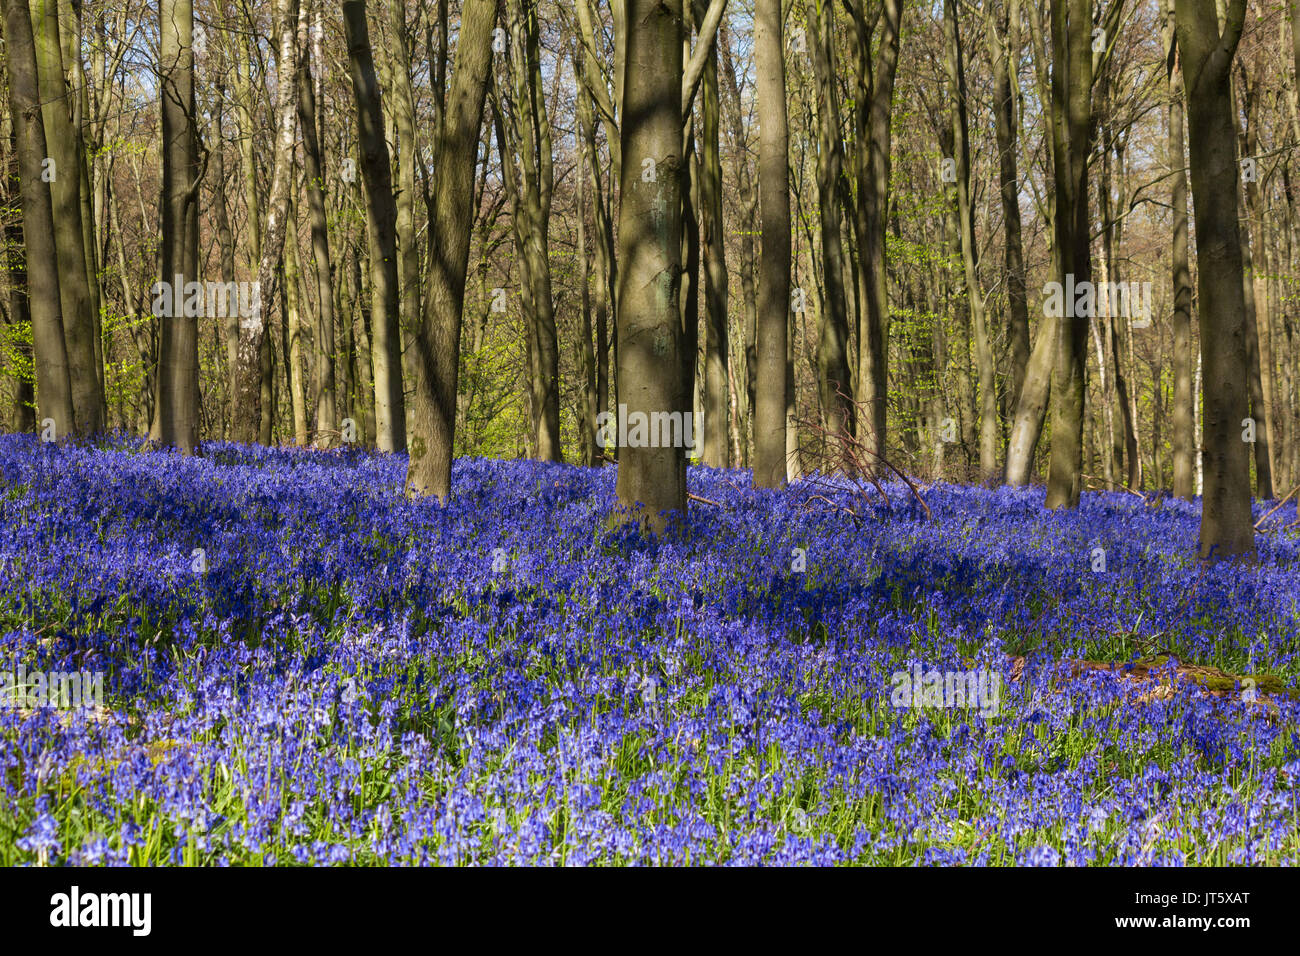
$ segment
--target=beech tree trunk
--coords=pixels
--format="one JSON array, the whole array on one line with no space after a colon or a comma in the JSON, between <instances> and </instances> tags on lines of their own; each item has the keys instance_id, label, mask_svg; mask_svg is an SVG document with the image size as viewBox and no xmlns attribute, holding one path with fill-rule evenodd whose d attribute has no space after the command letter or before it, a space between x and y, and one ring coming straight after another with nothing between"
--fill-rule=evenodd
<instances>
[{"instance_id":1,"label":"beech tree trunk","mask_svg":"<svg viewBox=\"0 0 1300 956\"><path fill-rule=\"evenodd\" d=\"M414 341L416 373L412 437L406 483L408 495L433 495L445 504L450 493L457 403L460 342L470 236L474 218L474 174L488 76L492 60L491 38L496 18L496 0L465 0L454 69L435 160L438 172L433 205L423 322Z\"/></svg>"},{"instance_id":2,"label":"beech tree trunk","mask_svg":"<svg viewBox=\"0 0 1300 956\"><path fill-rule=\"evenodd\" d=\"M777 488L787 483L786 410L787 342L790 305L791 252L788 141L782 7L780 0L756 0L754 45L760 130L759 160L760 254L758 293L757 376L754 434L755 453L753 479L756 487Z\"/></svg>"},{"instance_id":3,"label":"beech tree trunk","mask_svg":"<svg viewBox=\"0 0 1300 956\"><path fill-rule=\"evenodd\" d=\"M1190 178L1195 212L1204 391L1203 446L1204 491L1199 550L1203 561L1255 555L1255 545L1251 506L1249 445L1242 440L1243 420L1248 416L1249 400L1244 273L1238 219L1238 166L1235 149L1236 124L1231 105L1230 72L1246 15L1246 0L1230 0L1222 34L1214 8L1196 0L1176 0L1176 33L1186 96L1190 154Z\"/></svg>"},{"instance_id":4,"label":"beech tree trunk","mask_svg":"<svg viewBox=\"0 0 1300 956\"><path fill-rule=\"evenodd\" d=\"M679 416L690 408L691 398L683 393L680 336L682 129L682 0L627 0L623 11L626 35L621 110L621 204L618 229L619 263L617 376L619 401L625 405L627 414ZM630 443L620 449L616 489L625 519L657 534L664 531L674 514L686 514L686 459L682 449L663 443Z\"/></svg>"},{"instance_id":5,"label":"beech tree trunk","mask_svg":"<svg viewBox=\"0 0 1300 956\"><path fill-rule=\"evenodd\" d=\"M27 0L3 0L6 54L10 109L16 140L27 267L27 292L31 317L36 385L37 429L43 432L48 421L53 423L54 436L61 439L75 432L76 428L62 316L51 185L42 178L47 152L45 129L41 117L41 95L38 87L36 52Z\"/></svg>"}]
</instances>

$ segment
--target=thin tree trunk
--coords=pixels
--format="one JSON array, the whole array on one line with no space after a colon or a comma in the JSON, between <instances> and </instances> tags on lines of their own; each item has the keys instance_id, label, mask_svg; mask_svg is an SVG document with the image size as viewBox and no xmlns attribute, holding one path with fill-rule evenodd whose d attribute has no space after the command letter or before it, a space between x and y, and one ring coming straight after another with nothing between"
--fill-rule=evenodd
<instances>
[{"instance_id":1,"label":"thin tree trunk","mask_svg":"<svg viewBox=\"0 0 1300 956\"><path fill-rule=\"evenodd\" d=\"M370 41L364 0L344 0L343 9L352 85L358 120L358 139L365 194L371 270L372 355L378 449L387 452L398 452L406 449L405 419L400 326L400 302L396 226L397 211L393 191L389 152L384 135L383 116Z\"/></svg>"},{"instance_id":2,"label":"thin tree trunk","mask_svg":"<svg viewBox=\"0 0 1300 956\"><path fill-rule=\"evenodd\" d=\"M315 363L317 388L315 413L316 443L322 447L333 447L338 429L335 365L335 319L331 261L324 190L324 174L320 140L317 134L316 99L312 73L312 49L304 49L299 74L299 124L302 132L309 220L317 298Z\"/></svg>"},{"instance_id":3,"label":"thin tree trunk","mask_svg":"<svg viewBox=\"0 0 1300 956\"><path fill-rule=\"evenodd\" d=\"M274 12L279 32L275 118L275 152L271 184L267 200L267 214L257 274L259 297L253 304L252 315L241 319L239 351L240 374L236 396L237 416L235 434L237 441L266 440L272 413L267 393L266 357L268 352L266 330L267 312L276 299L277 276L287 226L297 105L297 40L298 0L276 0Z\"/></svg>"}]
</instances>

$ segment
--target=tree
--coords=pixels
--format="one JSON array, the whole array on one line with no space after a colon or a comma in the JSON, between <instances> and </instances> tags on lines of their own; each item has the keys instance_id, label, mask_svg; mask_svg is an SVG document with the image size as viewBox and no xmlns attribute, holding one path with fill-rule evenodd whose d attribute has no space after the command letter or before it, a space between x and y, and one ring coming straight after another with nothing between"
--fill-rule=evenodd
<instances>
[{"instance_id":1,"label":"tree","mask_svg":"<svg viewBox=\"0 0 1300 956\"><path fill-rule=\"evenodd\" d=\"M365 0L344 0L343 9L352 84L358 119L358 135L370 250L372 311L372 356L378 449L396 453L406 448L406 421L402 371L399 288L396 227L397 211L392 185L390 157L384 133L383 117L366 16Z\"/></svg>"},{"instance_id":2,"label":"tree","mask_svg":"<svg viewBox=\"0 0 1300 956\"><path fill-rule=\"evenodd\" d=\"M1213 7L1195 0L1176 0L1176 34L1187 104L1191 188L1195 213L1204 393L1204 489L1199 550L1203 561L1255 555L1255 543L1251 507L1249 445L1242 440L1241 428L1248 415L1249 399L1244 274L1238 217L1239 176L1235 152L1236 124L1231 103L1230 72L1245 20L1246 0L1228 0L1222 31Z\"/></svg>"},{"instance_id":3,"label":"tree","mask_svg":"<svg viewBox=\"0 0 1300 956\"><path fill-rule=\"evenodd\" d=\"M1094 32L1092 0L1055 0L1051 3L1053 186L1055 194L1054 241L1055 280L1069 299L1073 289L1092 280L1091 267L1088 158L1091 148L1093 127L1092 100ZM1052 446L1046 504L1050 508L1077 507L1082 487L1083 428L1089 315L1077 315L1073 302L1063 302L1063 314L1057 318L1058 327L1052 396Z\"/></svg>"},{"instance_id":4,"label":"tree","mask_svg":"<svg viewBox=\"0 0 1300 956\"><path fill-rule=\"evenodd\" d=\"M533 429L533 453L538 460L561 461L559 393L558 345L549 258L549 225L554 184L551 129L543 94L543 79L540 59L536 0L506 0L510 40L510 80L508 92L500 98L506 114L502 122L508 148L501 157L512 205L514 231L523 285L521 297L528 342L530 403ZM520 157L517 170L513 155Z\"/></svg>"},{"instance_id":5,"label":"tree","mask_svg":"<svg viewBox=\"0 0 1300 956\"><path fill-rule=\"evenodd\" d=\"M754 485L774 489L786 483L786 364L791 265L790 211L783 16L780 0L757 0L755 10L755 50L758 100L760 113L759 190L761 242L758 289L757 376L754 434L755 452Z\"/></svg>"},{"instance_id":6,"label":"tree","mask_svg":"<svg viewBox=\"0 0 1300 956\"><path fill-rule=\"evenodd\" d=\"M193 33L193 6L190 0L162 0L159 6L160 91L163 160L161 210L161 282L172 290L171 303L184 302L186 284L198 281L197 195L201 179L194 126L195 104ZM198 440L198 320L188 307L165 312L161 319L158 377L157 438L165 446L175 447L186 454L194 454Z\"/></svg>"},{"instance_id":7,"label":"tree","mask_svg":"<svg viewBox=\"0 0 1300 956\"><path fill-rule=\"evenodd\" d=\"M617 379L620 400L629 415L680 416L691 401L681 388L680 332L682 116L682 0L626 0L626 54L621 115L621 203L618 232L619 262ZM672 513L686 514L686 463L682 449L667 442L635 442L620 450L616 490L627 519L659 534L665 529Z\"/></svg>"},{"instance_id":8,"label":"tree","mask_svg":"<svg viewBox=\"0 0 1300 956\"><path fill-rule=\"evenodd\" d=\"M316 361L317 395L315 422L318 443L325 447L332 445L338 425L336 408L335 351L333 273L328 234L324 189L324 176L321 145L317 131L317 106L311 65L318 55L315 47L304 47L299 73L299 91L298 114L303 141L309 219L318 307Z\"/></svg>"},{"instance_id":9,"label":"tree","mask_svg":"<svg viewBox=\"0 0 1300 956\"><path fill-rule=\"evenodd\" d=\"M38 426L43 429L45 421L53 421L55 435L62 438L76 430L61 307L51 187L43 176L47 154L45 131L40 114L41 98L37 82L37 63L28 0L4 0L5 40L10 106L19 163L20 190L27 259L27 288L32 323Z\"/></svg>"},{"instance_id":10,"label":"tree","mask_svg":"<svg viewBox=\"0 0 1300 956\"><path fill-rule=\"evenodd\" d=\"M267 311L276 300L278 269L283 250L288 220L297 110L297 43L298 0L276 0L273 10L278 35L277 80L275 115L274 163L267 201L267 213L256 280L260 296L250 315L241 319L239 347L239 375L236 390L236 419L233 431L236 440L250 442L267 437L263 430L264 414L269 421L271 410L265 402L263 364Z\"/></svg>"},{"instance_id":11,"label":"tree","mask_svg":"<svg viewBox=\"0 0 1300 956\"><path fill-rule=\"evenodd\" d=\"M1169 118L1168 161L1172 175L1170 194L1173 221L1172 248L1174 385L1172 419L1173 465L1173 495L1189 500L1193 499L1195 473L1194 408L1196 397L1193 388L1192 333L1192 293L1188 248L1187 176L1185 167L1184 104L1179 87L1181 79L1175 35L1175 0L1168 0L1165 44L1168 50Z\"/></svg>"},{"instance_id":12,"label":"tree","mask_svg":"<svg viewBox=\"0 0 1300 956\"><path fill-rule=\"evenodd\" d=\"M438 170L428 248L428 271L423 322L412 346L416 348L414 414L406 488L409 495L433 495L445 504L449 496L457 404L460 342L470 235L474 217L474 176L487 82L492 56L491 37L497 14L496 0L466 0L462 14L455 68L435 157Z\"/></svg>"},{"instance_id":13,"label":"tree","mask_svg":"<svg viewBox=\"0 0 1300 956\"><path fill-rule=\"evenodd\" d=\"M726 467L730 464L728 414L728 287L723 210L723 178L720 148L721 123L717 48L711 39L702 72L701 99L700 246L704 284L705 318L703 396L703 464L712 467ZM695 0L697 19L704 14L704 2Z\"/></svg>"},{"instance_id":14,"label":"tree","mask_svg":"<svg viewBox=\"0 0 1300 956\"><path fill-rule=\"evenodd\" d=\"M841 180L843 173L843 139L835 53L834 0L815 0L807 7L808 38L817 90L816 108L817 126L817 189L825 291L817 344L818 387L824 429L832 441L851 436L854 428L851 378L849 367L849 337L844 258L841 238L842 214L840 202Z\"/></svg>"},{"instance_id":15,"label":"tree","mask_svg":"<svg viewBox=\"0 0 1300 956\"><path fill-rule=\"evenodd\" d=\"M866 0L846 0L853 20L854 40L856 167L857 186L854 225L860 260L858 272L859 330L857 400L864 405L868 421L859 421L859 440L863 440L869 453L884 457L887 447L888 354L887 344L889 309L885 208L889 189L891 161L891 108L901 40L902 0L883 0L877 17L868 19ZM877 49L873 57L872 36L877 22L882 24Z\"/></svg>"},{"instance_id":16,"label":"tree","mask_svg":"<svg viewBox=\"0 0 1300 956\"><path fill-rule=\"evenodd\" d=\"M81 129L71 121L60 31L74 29L70 24L60 24L58 0L38 0L32 10L37 70L48 154L52 197L62 315L77 432L91 435L104 428L104 400L95 358L95 319L86 266L85 239L82 222L81 181L79 162Z\"/></svg>"},{"instance_id":17,"label":"tree","mask_svg":"<svg viewBox=\"0 0 1300 956\"><path fill-rule=\"evenodd\" d=\"M963 48L956 0L945 0L945 60L951 104L951 120L958 227L954 238L965 276L965 296L974 327L974 341L979 389L979 464L981 480L996 479L999 439L994 362L987 323L984 293L979 282L974 210L970 187L970 157L967 94Z\"/></svg>"}]
</instances>

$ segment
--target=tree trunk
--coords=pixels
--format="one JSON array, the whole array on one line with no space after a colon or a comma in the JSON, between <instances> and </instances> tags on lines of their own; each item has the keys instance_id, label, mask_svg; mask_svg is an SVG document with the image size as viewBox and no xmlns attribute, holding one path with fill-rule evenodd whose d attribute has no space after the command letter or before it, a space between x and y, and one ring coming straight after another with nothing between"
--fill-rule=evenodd
<instances>
[{"instance_id":1,"label":"tree trunk","mask_svg":"<svg viewBox=\"0 0 1300 956\"><path fill-rule=\"evenodd\" d=\"M81 178L79 164L81 130L70 121L68 88L65 79L57 0L36 0L32 13L38 77L48 157L52 162L50 173L62 314L76 431L86 436L102 431L106 422L100 374L95 367L95 322L87 272L81 202Z\"/></svg>"},{"instance_id":2,"label":"tree trunk","mask_svg":"<svg viewBox=\"0 0 1300 956\"><path fill-rule=\"evenodd\" d=\"M549 226L553 185L552 134L543 93L536 3L531 0L507 0L507 11L510 36L510 96L501 98L509 107L503 124L511 150L520 157L517 174L511 157L503 156L503 169L509 169L511 195L514 202L514 226L524 288L524 315L531 347L530 380L534 456L543 461L563 461L560 438L558 345L549 260Z\"/></svg>"},{"instance_id":3,"label":"tree trunk","mask_svg":"<svg viewBox=\"0 0 1300 956\"><path fill-rule=\"evenodd\" d=\"M45 130L42 122L35 46L27 0L3 0L5 23L4 33L10 105L16 140L27 267L27 291L31 317L36 383L37 427L43 431L47 422L52 422L55 436L62 439L76 430L61 306L51 187L42 177L47 151Z\"/></svg>"},{"instance_id":4,"label":"tree trunk","mask_svg":"<svg viewBox=\"0 0 1300 956\"><path fill-rule=\"evenodd\" d=\"M705 303L703 405L703 464L723 469L730 465L728 382L729 325L728 320L728 278L723 207L723 180L720 149L721 124L717 49L714 44L704 65L700 101L702 152L701 175L700 242L703 267ZM697 0L697 16L704 5Z\"/></svg>"},{"instance_id":5,"label":"tree trunk","mask_svg":"<svg viewBox=\"0 0 1300 956\"><path fill-rule=\"evenodd\" d=\"M1273 467L1272 383L1271 321L1268 308L1266 239L1263 227L1264 201L1259 181L1263 171L1258 168L1259 160L1254 158L1258 152L1259 92L1252 84L1243 64L1238 63L1245 103L1242 110L1244 126L1240 134L1241 156L1251 158L1256 167L1255 174L1245 182L1245 202L1240 219L1245 223L1243 241L1244 294L1247 324L1247 354L1251 400L1251 414L1257 423L1254 451L1257 496L1264 500L1274 497Z\"/></svg>"},{"instance_id":6,"label":"tree trunk","mask_svg":"<svg viewBox=\"0 0 1300 956\"><path fill-rule=\"evenodd\" d=\"M945 0L946 63L951 97L958 220L959 246L965 279L966 293L973 321L974 343L979 392L979 409L972 407L969 412L977 415L979 426L979 469L982 482L994 482L998 476L999 430L994 361L987 323L984 294L979 281L978 249L976 244L974 210L970 190L970 155L964 59L956 0Z\"/></svg>"},{"instance_id":7,"label":"tree trunk","mask_svg":"<svg viewBox=\"0 0 1300 956\"><path fill-rule=\"evenodd\" d=\"M626 29L621 138L622 172L619 220L619 265L617 374L619 398L631 423L633 414L645 415L657 440L662 437L651 416L678 418L691 404L681 385L680 327L682 134L682 0L627 0L623 13ZM616 489L625 520L662 534L673 514L686 515L686 457L671 441L628 442L620 451Z\"/></svg>"},{"instance_id":8,"label":"tree trunk","mask_svg":"<svg viewBox=\"0 0 1300 956\"><path fill-rule=\"evenodd\" d=\"M1052 97L1053 178L1055 189L1054 245L1059 252L1059 271L1056 277L1069 300L1071 288L1092 280L1091 265L1088 166L1092 129L1092 85L1093 71L1092 0L1053 0L1051 7L1053 52ZM1052 443L1046 504L1049 508L1078 507L1082 481L1082 458L1089 316L1077 316L1074 302L1063 302L1064 314L1058 320L1052 408Z\"/></svg>"},{"instance_id":9,"label":"tree trunk","mask_svg":"<svg viewBox=\"0 0 1300 956\"><path fill-rule=\"evenodd\" d=\"M413 428L406 487L409 495L433 495L445 504L449 496L458 390L459 352L470 235L474 219L474 175L485 94L492 57L491 36L496 18L496 0L466 0L462 16L456 61L435 162L438 172L428 247L428 283L424 304L424 320L413 345L417 349Z\"/></svg>"},{"instance_id":10,"label":"tree trunk","mask_svg":"<svg viewBox=\"0 0 1300 956\"><path fill-rule=\"evenodd\" d=\"M297 40L298 0L276 0L274 14L279 30L274 163L257 276L259 294L253 301L252 315L241 318L239 353L240 376L236 393L237 416L235 434L237 440L247 442L266 440L271 411L267 393L268 379L265 366L269 351L266 333L267 312L276 300L278 266L281 258L289 213L289 193L293 160L297 103Z\"/></svg>"},{"instance_id":11,"label":"tree trunk","mask_svg":"<svg viewBox=\"0 0 1300 956\"><path fill-rule=\"evenodd\" d=\"M303 50L303 57L299 72L299 124L302 132L308 209L317 299L315 363L317 384L315 416L316 441L319 446L328 448L335 444L338 426L335 368L334 294L324 189L324 174L320 142L317 133L316 102L312 71L312 49Z\"/></svg>"},{"instance_id":12,"label":"tree trunk","mask_svg":"<svg viewBox=\"0 0 1300 956\"><path fill-rule=\"evenodd\" d=\"M344 0L343 9L353 93L358 117L358 140L365 195L371 272L372 357L378 449L387 452L398 452L406 449L404 394L403 390L396 224L397 212L393 193L389 152L384 135L383 116L367 24L365 0Z\"/></svg>"},{"instance_id":13,"label":"tree trunk","mask_svg":"<svg viewBox=\"0 0 1300 956\"><path fill-rule=\"evenodd\" d=\"M879 18L883 23L874 68L871 35L874 22L868 23L865 0L852 0L855 53L857 196L855 226L859 254L858 295L860 306L857 399L866 405L867 422L859 422L859 438L870 452L883 457L887 454L888 347L889 302L886 265L885 212L889 189L891 142L891 106L901 38L902 0L883 0Z\"/></svg>"},{"instance_id":14,"label":"tree trunk","mask_svg":"<svg viewBox=\"0 0 1300 956\"><path fill-rule=\"evenodd\" d=\"M1016 87L1013 64L1018 64L1021 47L1021 0L1010 0L1002 25L1002 37L991 21L987 30L993 50L995 110L995 134L999 158L999 185L1004 224L1004 265L1007 275L1008 342L1008 376L1006 386L1009 407L1014 408L1019 399L1030 354L1028 311L1019 193Z\"/></svg>"},{"instance_id":15,"label":"tree trunk","mask_svg":"<svg viewBox=\"0 0 1300 956\"><path fill-rule=\"evenodd\" d=\"M756 0L754 45L760 130L759 161L760 241L757 347L757 381L754 427L755 460L753 481L756 487L777 488L786 483L786 395L788 315L790 306L791 238L783 17L780 0Z\"/></svg>"},{"instance_id":16,"label":"tree trunk","mask_svg":"<svg viewBox=\"0 0 1300 956\"><path fill-rule=\"evenodd\" d=\"M161 209L161 281L171 287L171 303L186 303L185 284L198 281L198 246L191 241L191 208L197 201L199 174L194 123L195 112L193 34L193 8L189 0L164 0L160 5L160 61L163 155ZM166 312L160 317L159 404L155 414L158 425L157 439L165 446L175 447L187 454L193 454L197 445L200 408L197 404L198 356L198 320L186 307Z\"/></svg>"},{"instance_id":17,"label":"tree trunk","mask_svg":"<svg viewBox=\"0 0 1300 956\"><path fill-rule=\"evenodd\" d=\"M828 440L844 442L854 431L852 384L849 369L849 336L846 292L844 282L845 267L841 233L840 181L843 174L843 136L835 53L834 0L816 0L808 8L807 19L809 44L816 86L817 150L817 187L825 294L820 318L817 348L818 389L823 422Z\"/></svg>"},{"instance_id":18,"label":"tree trunk","mask_svg":"<svg viewBox=\"0 0 1300 956\"><path fill-rule=\"evenodd\" d=\"M1193 0L1176 0L1176 32L1187 104L1191 180L1196 226L1204 399L1203 442L1204 493L1199 552L1203 561L1254 555L1255 547L1251 507L1249 450L1240 433L1249 408L1246 330L1242 253L1238 223L1238 168L1234 146L1236 126L1230 98L1230 71L1246 13L1246 0L1230 0L1222 35L1213 8Z\"/></svg>"},{"instance_id":19,"label":"tree trunk","mask_svg":"<svg viewBox=\"0 0 1300 956\"><path fill-rule=\"evenodd\" d=\"M728 30L723 26L720 30L720 52L732 151L738 158L738 189L742 213L740 271L743 312L739 340L744 347L738 350L742 386L737 391L737 465L743 467L749 464L749 434L752 424L755 402L757 356L756 352L757 298L755 279L756 262L754 236L757 231L757 196L748 160L748 153L737 77L732 58Z\"/></svg>"}]
</instances>

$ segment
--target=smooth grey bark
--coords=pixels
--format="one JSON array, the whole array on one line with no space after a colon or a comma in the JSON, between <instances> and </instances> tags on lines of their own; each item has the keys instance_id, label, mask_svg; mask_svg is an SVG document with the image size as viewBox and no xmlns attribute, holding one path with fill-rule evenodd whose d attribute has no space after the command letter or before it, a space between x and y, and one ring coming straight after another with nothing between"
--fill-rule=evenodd
<instances>
[{"instance_id":1,"label":"smooth grey bark","mask_svg":"<svg viewBox=\"0 0 1300 956\"><path fill-rule=\"evenodd\" d=\"M406 483L407 495L433 495L446 504L450 491L457 405L460 343L470 236L474 218L474 177L486 90L492 58L491 37L496 18L496 0L466 0L463 10L456 59L435 158L438 172L432 207L423 321L412 347L416 349L412 437Z\"/></svg>"},{"instance_id":2,"label":"smooth grey bark","mask_svg":"<svg viewBox=\"0 0 1300 956\"><path fill-rule=\"evenodd\" d=\"M973 405L968 411L978 419L979 472L982 482L993 482L998 477L999 429L994 361L987 322L984 293L979 280L978 248L976 243L974 209L971 197L969 129L964 54L956 0L945 0L946 63L952 111L953 155L955 162L958 227L957 243L962 261L966 295L973 323L975 358L979 390L977 410Z\"/></svg>"},{"instance_id":3,"label":"smooth grey bark","mask_svg":"<svg viewBox=\"0 0 1300 956\"><path fill-rule=\"evenodd\" d=\"M755 401L753 482L757 487L778 488L786 484L786 398L788 315L790 308L791 234L783 20L780 0L756 0L754 47L760 129L759 162L760 252L757 317L757 381Z\"/></svg>"},{"instance_id":4,"label":"smooth grey bark","mask_svg":"<svg viewBox=\"0 0 1300 956\"><path fill-rule=\"evenodd\" d=\"M1204 489L1199 549L1202 561L1254 556L1255 540L1251 510L1249 447L1240 434L1249 406L1244 275L1238 217L1239 178L1235 146L1236 124L1231 105L1230 72L1246 14L1246 0L1230 0L1222 33L1213 7L1193 0L1176 0L1176 34L1186 94L1191 185L1195 214L1204 391L1203 452Z\"/></svg>"},{"instance_id":5,"label":"smooth grey bark","mask_svg":"<svg viewBox=\"0 0 1300 956\"><path fill-rule=\"evenodd\" d=\"M338 429L335 360L335 320L332 264L328 234L321 146L318 134L315 86L313 82L313 58L315 51L304 47L299 72L299 125L302 133L307 197L313 261L313 273L317 297L315 365L316 373L316 405L314 414L317 445L332 448Z\"/></svg>"},{"instance_id":6,"label":"smooth grey bark","mask_svg":"<svg viewBox=\"0 0 1300 956\"><path fill-rule=\"evenodd\" d=\"M854 223L858 253L857 292L859 302L858 367L855 398L865 406L866 422L860 421L858 438L870 453L883 457L887 454L888 351L889 299L886 260L886 205L890 179L893 92L901 42L902 0L883 0L877 16L868 19L866 0L846 0L853 20L855 92L856 177L857 185ZM873 55L872 35L879 22L880 38Z\"/></svg>"},{"instance_id":7,"label":"smooth grey bark","mask_svg":"<svg viewBox=\"0 0 1300 956\"><path fill-rule=\"evenodd\" d=\"M757 359L756 349L757 305L755 235L758 230L758 196L748 160L748 146L741 106L739 85L732 55L729 33L724 25L720 32L720 48L725 111L728 124L731 150L739 156L738 187L742 218L740 242L741 251L739 269L743 310L739 338L744 347L738 350L738 376L742 382L737 391L735 431L737 448L736 465L744 467L750 464L750 440L755 402Z\"/></svg>"},{"instance_id":8,"label":"smooth grey bark","mask_svg":"<svg viewBox=\"0 0 1300 956\"><path fill-rule=\"evenodd\" d=\"M690 408L691 398L683 393L680 333L682 130L682 0L626 0L623 11L625 64L621 86L621 202L618 233L619 263L617 375L619 399L629 414L679 416ZM620 449L616 489L624 520L657 534L663 532L674 515L686 515L686 459L681 449L669 443L631 443Z\"/></svg>"},{"instance_id":9,"label":"smooth grey bark","mask_svg":"<svg viewBox=\"0 0 1300 956\"><path fill-rule=\"evenodd\" d=\"M198 250L192 232L197 232L196 209L201 171L198 164L196 132L194 127L195 107L193 32L193 6L190 0L162 0L159 6L160 28L160 58L159 67L163 166L160 222L161 282L181 285L172 289L172 302L183 301L185 284L198 279ZM158 376L157 440L162 444L193 455L198 443L198 319L182 310L161 316Z\"/></svg>"},{"instance_id":10,"label":"smooth grey bark","mask_svg":"<svg viewBox=\"0 0 1300 956\"><path fill-rule=\"evenodd\" d=\"M27 258L27 289L32 325L38 429L48 420L53 420L55 437L62 438L75 432L76 428L62 316L53 212L50 184L42 179L44 161L48 155L37 77L37 63L30 14L26 0L3 0L9 99L18 157L23 226Z\"/></svg>"},{"instance_id":11,"label":"smooth grey bark","mask_svg":"<svg viewBox=\"0 0 1300 956\"><path fill-rule=\"evenodd\" d=\"M1051 132L1053 141L1053 180L1055 196L1054 243L1059 256L1059 270L1055 277L1063 289L1091 281L1091 267L1088 160L1092 141L1092 86L1094 72L1092 22L1093 0L1051 0L1052 58ZM1088 317L1075 315L1070 302L1058 322L1051 414L1052 442L1046 503L1048 508L1078 507L1082 483L1082 467L1086 381Z\"/></svg>"},{"instance_id":12,"label":"smooth grey bark","mask_svg":"<svg viewBox=\"0 0 1300 956\"><path fill-rule=\"evenodd\" d=\"M503 153L502 158L512 202L514 232L523 282L522 300L530 347L529 379L533 453L539 461L563 461L560 436L558 340L551 281L549 229L554 181L551 131L543 90L536 2L532 0L507 0L510 78L509 96L501 96L502 105L507 107L503 123L508 151L519 157L517 171L513 156Z\"/></svg>"},{"instance_id":13,"label":"smooth grey bark","mask_svg":"<svg viewBox=\"0 0 1300 956\"><path fill-rule=\"evenodd\" d=\"M1008 408L1014 408L1019 399L1030 354L1028 307L1019 193L1017 85L1016 77L1021 49L1021 0L1010 0L1000 23L989 15L986 28L993 64L995 135L998 153L1000 199L1003 213L1004 245L1004 264L1007 282L1007 334L1008 342L1006 395Z\"/></svg>"},{"instance_id":14,"label":"smooth grey bark","mask_svg":"<svg viewBox=\"0 0 1300 956\"><path fill-rule=\"evenodd\" d=\"M102 431L105 424L105 407L102 389L102 372L96 369L95 318L87 273L81 201L80 128L73 125L69 107L70 96L65 79L58 0L37 0L31 9L39 86L48 156L53 163L51 189L63 324L77 432L88 435Z\"/></svg>"}]
</instances>

